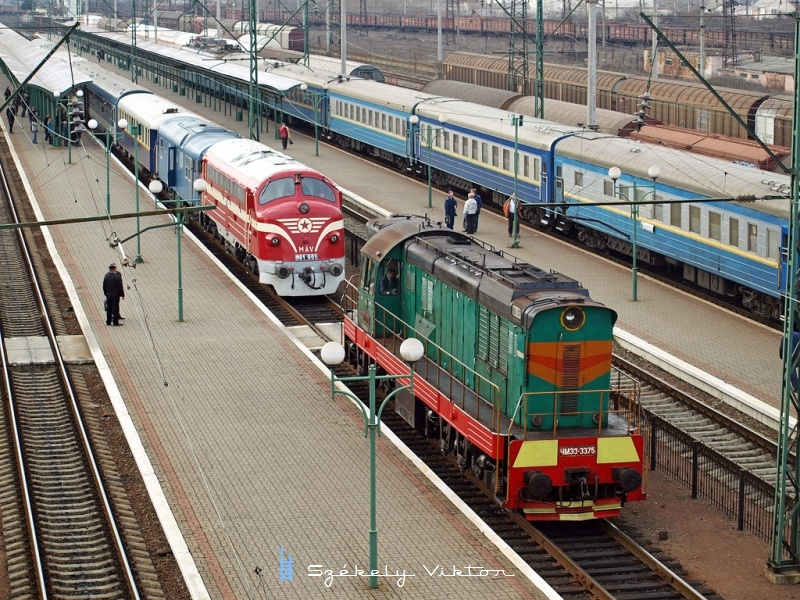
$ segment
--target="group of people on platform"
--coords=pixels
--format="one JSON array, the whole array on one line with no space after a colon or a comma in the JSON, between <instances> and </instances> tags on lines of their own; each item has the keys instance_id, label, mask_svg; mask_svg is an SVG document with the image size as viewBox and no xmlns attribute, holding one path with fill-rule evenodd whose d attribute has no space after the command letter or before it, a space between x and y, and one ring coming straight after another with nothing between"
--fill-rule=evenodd
<instances>
[{"instance_id":1,"label":"group of people on platform","mask_svg":"<svg viewBox=\"0 0 800 600\"><path fill-rule=\"evenodd\" d=\"M477 232L479 220L479 216L483 205L482 199L478 192L477 188L472 188L468 195L464 208L463 231L469 234L473 234ZM449 229L454 229L457 212L457 202L452 189L449 189L444 202L445 226ZM514 235L514 229L516 218L516 213L519 207L519 200L512 196L506 201L503 207L504 214L508 221L508 234L510 237Z\"/></svg>"},{"instance_id":2,"label":"group of people on platform","mask_svg":"<svg viewBox=\"0 0 800 600\"><path fill-rule=\"evenodd\" d=\"M9 127L9 133L13 133L13 129L17 119L17 114L21 118L28 117L31 134L31 140L33 144L38 144L38 133L40 125L43 125L45 130L45 141L53 145L53 118L48 114L42 122L37 108L30 105L30 97L28 93L20 93L14 96L11 102L8 101L12 93L8 86L4 93L4 99L8 102L6 110L6 116Z\"/></svg>"}]
</instances>

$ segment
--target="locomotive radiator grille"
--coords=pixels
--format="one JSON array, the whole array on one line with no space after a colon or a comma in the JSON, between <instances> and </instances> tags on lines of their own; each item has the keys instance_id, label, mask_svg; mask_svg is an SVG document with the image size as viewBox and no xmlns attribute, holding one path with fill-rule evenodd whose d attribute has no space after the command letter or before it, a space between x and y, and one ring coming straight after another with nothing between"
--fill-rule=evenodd
<instances>
[{"instance_id":1,"label":"locomotive radiator grille","mask_svg":"<svg viewBox=\"0 0 800 600\"><path fill-rule=\"evenodd\" d=\"M579 389L580 379L580 366L581 360L580 345L577 344L563 345L561 359L562 363L561 376L561 389L566 391ZM578 393L563 393L560 395L559 412L562 415L576 414L578 410Z\"/></svg>"}]
</instances>

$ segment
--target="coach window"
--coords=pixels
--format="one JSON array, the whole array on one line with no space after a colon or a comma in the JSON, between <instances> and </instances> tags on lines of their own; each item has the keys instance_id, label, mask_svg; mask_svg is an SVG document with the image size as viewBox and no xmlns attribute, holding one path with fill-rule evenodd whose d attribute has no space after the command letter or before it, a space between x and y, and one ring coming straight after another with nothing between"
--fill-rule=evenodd
<instances>
[{"instance_id":1,"label":"coach window","mask_svg":"<svg viewBox=\"0 0 800 600\"><path fill-rule=\"evenodd\" d=\"M701 230L701 210L699 206L690 206L689 219L689 231L692 233L700 234Z\"/></svg>"},{"instance_id":2,"label":"coach window","mask_svg":"<svg viewBox=\"0 0 800 600\"><path fill-rule=\"evenodd\" d=\"M648 203L640 204L639 207L639 213L642 218L652 219L654 214L654 204L649 202ZM657 196L651 199L654 201L659 201L662 199Z\"/></svg>"},{"instance_id":3,"label":"coach window","mask_svg":"<svg viewBox=\"0 0 800 600\"><path fill-rule=\"evenodd\" d=\"M709 211L709 238L717 241L721 241L721 213L713 211Z\"/></svg>"},{"instance_id":4,"label":"coach window","mask_svg":"<svg viewBox=\"0 0 800 600\"><path fill-rule=\"evenodd\" d=\"M382 113L381 114L381 129L386 131L387 127L387 118L386 114Z\"/></svg>"},{"instance_id":5,"label":"coach window","mask_svg":"<svg viewBox=\"0 0 800 600\"><path fill-rule=\"evenodd\" d=\"M514 172L511 166L510 155L510 151L504 148L502 152L502 161L503 167L502 165L503 170L509 172Z\"/></svg>"},{"instance_id":6,"label":"coach window","mask_svg":"<svg viewBox=\"0 0 800 600\"><path fill-rule=\"evenodd\" d=\"M457 135L453 135L453 152L456 154L460 154L460 144L461 136Z\"/></svg>"},{"instance_id":7,"label":"coach window","mask_svg":"<svg viewBox=\"0 0 800 600\"><path fill-rule=\"evenodd\" d=\"M674 227L681 228L682 224L682 204L672 204L670 211L670 225Z\"/></svg>"},{"instance_id":8,"label":"coach window","mask_svg":"<svg viewBox=\"0 0 800 600\"><path fill-rule=\"evenodd\" d=\"M728 242L730 246L739 247L739 220L730 216L728 229L729 235Z\"/></svg>"},{"instance_id":9,"label":"coach window","mask_svg":"<svg viewBox=\"0 0 800 600\"><path fill-rule=\"evenodd\" d=\"M478 151L478 141L476 140L471 140L472 152L472 159L476 161L480 161L480 157Z\"/></svg>"},{"instance_id":10,"label":"coach window","mask_svg":"<svg viewBox=\"0 0 800 600\"><path fill-rule=\"evenodd\" d=\"M758 230L757 225L752 223L747 223L747 243L748 245L747 250L751 252L757 252L758 248Z\"/></svg>"},{"instance_id":11,"label":"coach window","mask_svg":"<svg viewBox=\"0 0 800 600\"><path fill-rule=\"evenodd\" d=\"M779 255L779 234L777 230L773 229L767 229L767 257L771 259L777 259Z\"/></svg>"},{"instance_id":12,"label":"coach window","mask_svg":"<svg viewBox=\"0 0 800 600\"><path fill-rule=\"evenodd\" d=\"M499 153L499 147L495 145L493 145L491 149L492 151L492 166L496 168L500 166Z\"/></svg>"},{"instance_id":13,"label":"coach window","mask_svg":"<svg viewBox=\"0 0 800 600\"><path fill-rule=\"evenodd\" d=\"M583 172L579 171L575 171L574 174L574 186L579 187L583 187Z\"/></svg>"},{"instance_id":14,"label":"coach window","mask_svg":"<svg viewBox=\"0 0 800 600\"><path fill-rule=\"evenodd\" d=\"M490 160L489 151L489 147L487 143L481 142L481 156L480 160L484 163L489 164Z\"/></svg>"},{"instance_id":15,"label":"coach window","mask_svg":"<svg viewBox=\"0 0 800 600\"><path fill-rule=\"evenodd\" d=\"M654 205L654 213L653 218L659 222L663 222L664 216L664 204L659 203Z\"/></svg>"},{"instance_id":16,"label":"coach window","mask_svg":"<svg viewBox=\"0 0 800 600\"><path fill-rule=\"evenodd\" d=\"M294 195L295 186L293 177L285 177L273 180L269 182L262 192L259 199L259 204L263 205L277 199Z\"/></svg>"}]
</instances>

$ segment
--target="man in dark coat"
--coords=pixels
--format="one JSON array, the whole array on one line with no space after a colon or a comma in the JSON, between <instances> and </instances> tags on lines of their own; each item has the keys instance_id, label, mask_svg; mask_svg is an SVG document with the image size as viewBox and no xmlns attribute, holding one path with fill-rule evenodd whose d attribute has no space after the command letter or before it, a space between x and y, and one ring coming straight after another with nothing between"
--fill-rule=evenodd
<instances>
[{"instance_id":1,"label":"man in dark coat","mask_svg":"<svg viewBox=\"0 0 800 600\"><path fill-rule=\"evenodd\" d=\"M103 290L106 300L106 325L121 326L119 313L120 301L125 296L124 291L124 287L121 274L117 270L116 263L110 264L108 273L104 276L103 285Z\"/></svg>"},{"instance_id":2,"label":"man in dark coat","mask_svg":"<svg viewBox=\"0 0 800 600\"><path fill-rule=\"evenodd\" d=\"M446 227L452 230L454 227L455 218L457 215L456 211L457 203L454 197L452 189L451 191L450 189L444 203L445 223Z\"/></svg>"}]
</instances>

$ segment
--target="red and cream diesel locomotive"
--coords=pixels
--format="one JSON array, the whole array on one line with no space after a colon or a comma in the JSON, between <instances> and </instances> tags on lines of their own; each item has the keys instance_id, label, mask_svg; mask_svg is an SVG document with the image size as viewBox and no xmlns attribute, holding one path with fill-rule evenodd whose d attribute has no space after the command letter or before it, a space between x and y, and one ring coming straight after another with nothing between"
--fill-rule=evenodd
<instances>
[{"instance_id":1,"label":"red and cream diesel locomotive","mask_svg":"<svg viewBox=\"0 0 800 600\"><path fill-rule=\"evenodd\" d=\"M261 283L272 286L280 296L308 296L334 293L344 278L344 226L341 209L342 197L340 190L323 175L286 155L254 141L241 139L230 139L215 144L206 152L202 162L202 177L209 185L202 198L204 203L216 205L216 210L202 214L202 222L209 231L226 243L234 254L257 274Z\"/></svg>"}]
</instances>

